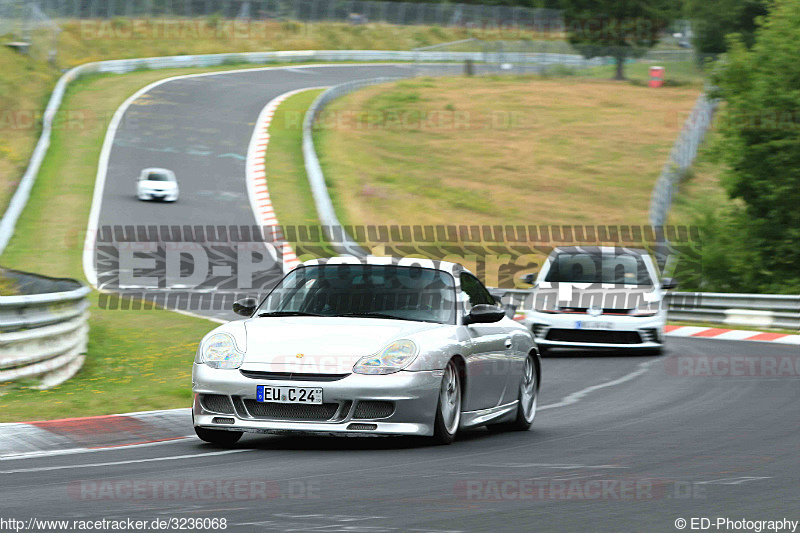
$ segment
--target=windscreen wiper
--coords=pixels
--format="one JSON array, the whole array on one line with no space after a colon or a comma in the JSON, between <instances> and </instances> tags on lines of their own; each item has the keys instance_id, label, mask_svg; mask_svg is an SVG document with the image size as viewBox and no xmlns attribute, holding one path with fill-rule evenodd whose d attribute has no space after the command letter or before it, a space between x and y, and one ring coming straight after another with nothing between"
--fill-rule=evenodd
<instances>
[{"instance_id":1,"label":"windscreen wiper","mask_svg":"<svg viewBox=\"0 0 800 533\"><path fill-rule=\"evenodd\" d=\"M311 316L316 317L325 316L327 315L297 311L276 311L274 312L267 312L259 313L257 317L277 317L300 316Z\"/></svg>"},{"instance_id":2,"label":"windscreen wiper","mask_svg":"<svg viewBox=\"0 0 800 533\"><path fill-rule=\"evenodd\" d=\"M335 316L342 317L351 317L372 318L393 319L397 320L416 321L420 321L422 320L411 318L401 317L387 314L371 312L362 312L358 313L344 313Z\"/></svg>"}]
</instances>

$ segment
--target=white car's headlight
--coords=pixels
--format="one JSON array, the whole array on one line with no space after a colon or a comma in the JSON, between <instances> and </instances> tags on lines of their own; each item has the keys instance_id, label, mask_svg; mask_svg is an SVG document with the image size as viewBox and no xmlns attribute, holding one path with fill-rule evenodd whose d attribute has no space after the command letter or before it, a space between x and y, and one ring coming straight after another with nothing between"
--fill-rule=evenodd
<instances>
[{"instance_id":1,"label":"white car's headlight","mask_svg":"<svg viewBox=\"0 0 800 533\"><path fill-rule=\"evenodd\" d=\"M354 372L360 374L390 374L401 370L411 364L417 356L418 350L417 346L412 340L397 340L388 345L376 354L363 357L359 360L353 368Z\"/></svg>"},{"instance_id":2,"label":"white car's headlight","mask_svg":"<svg viewBox=\"0 0 800 533\"><path fill-rule=\"evenodd\" d=\"M245 354L238 350L235 342L231 336L225 333L217 333L210 336L203 344L199 352L199 358L198 363L205 363L207 366L218 369L237 369L243 362Z\"/></svg>"}]
</instances>

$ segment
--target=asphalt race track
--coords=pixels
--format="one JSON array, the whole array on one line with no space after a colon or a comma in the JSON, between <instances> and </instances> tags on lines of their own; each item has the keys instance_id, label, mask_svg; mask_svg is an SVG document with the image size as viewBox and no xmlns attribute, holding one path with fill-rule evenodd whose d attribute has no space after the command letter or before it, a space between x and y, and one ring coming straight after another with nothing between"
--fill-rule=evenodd
<instances>
[{"instance_id":1,"label":"asphalt race track","mask_svg":"<svg viewBox=\"0 0 800 533\"><path fill-rule=\"evenodd\" d=\"M171 81L154 88L137 99L127 110L115 137L109 161L98 227L157 224L164 226L178 225L253 226L256 221L249 202L245 178L245 160L255 121L261 110L270 100L286 92L307 87L328 86L366 78L411 76L423 69L433 74L464 68L454 65L373 65L325 66L242 71L205 77L190 77ZM144 167L164 167L176 171L181 191L180 200L174 204L138 201L135 195L136 178ZM196 313L223 319L237 318L228 310L192 309Z\"/></svg>"},{"instance_id":2,"label":"asphalt race track","mask_svg":"<svg viewBox=\"0 0 800 533\"><path fill-rule=\"evenodd\" d=\"M247 435L233 450L218 449L195 438L81 453L0 460L0 500L7 516L19 519L119 519L224 518L230 531L676 531L675 520L697 517L760 520L800 519L800 432L798 347L754 342L668 338L663 357L611 353L557 352L543 361L543 382L537 418L530 432L493 434L484 429L465 432L452 446L432 446L421 440L401 438L320 438ZM291 90L377 76L401 76L411 74L407 66L340 66L264 70L178 80L157 87L129 109L131 124L119 130L111 156L99 224L255 224L244 182L244 158L256 116L269 99ZM164 166L178 172L182 197L176 205L140 202L134 197L135 177L143 166ZM794 372L770 378L769 373L724 371L745 357L759 369L761 361L794 361ZM729 362L705 374L695 365L682 374L681 364L706 358ZM197 489L229 480L241 493L215 487L211 498L202 498ZM178 485L181 492L165 496L166 488ZM129 489L135 483L148 488L137 494Z\"/></svg>"},{"instance_id":3,"label":"asphalt race track","mask_svg":"<svg viewBox=\"0 0 800 533\"><path fill-rule=\"evenodd\" d=\"M493 434L481 428L464 434L451 446L431 446L417 440L401 438L314 438L248 435L230 453L193 438L140 447L108 449L91 453L0 461L0 499L9 516L66 519L226 518L231 531L672 531L677 518L797 519L800 501L798 384L796 376L772 378L678 376L671 369L679 357L706 355L771 357L796 354L796 347L701 339L668 339L668 353L662 357L574 354L545 358L539 414L530 432ZM268 491L245 489L240 500L220 488L211 501L201 501L191 493L205 482L266 480ZM175 482L187 493L165 499L158 492ZM153 487L135 496L131 488L133 481ZM581 395L589 386L613 383Z\"/></svg>"}]
</instances>

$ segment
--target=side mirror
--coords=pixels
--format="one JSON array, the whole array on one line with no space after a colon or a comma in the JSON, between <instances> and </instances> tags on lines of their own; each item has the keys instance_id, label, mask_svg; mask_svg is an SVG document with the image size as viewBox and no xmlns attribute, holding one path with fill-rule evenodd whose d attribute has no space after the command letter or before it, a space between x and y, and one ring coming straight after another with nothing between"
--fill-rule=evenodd
<instances>
[{"instance_id":1,"label":"side mirror","mask_svg":"<svg viewBox=\"0 0 800 533\"><path fill-rule=\"evenodd\" d=\"M242 316L251 317L258 305L258 300L252 297L248 297L235 301L232 307L233 311L237 314Z\"/></svg>"},{"instance_id":2,"label":"side mirror","mask_svg":"<svg viewBox=\"0 0 800 533\"><path fill-rule=\"evenodd\" d=\"M661 285L662 289L667 290L674 289L678 287L678 284L676 280L672 278L663 278L661 281Z\"/></svg>"},{"instance_id":3,"label":"side mirror","mask_svg":"<svg viewBox=\"0 0 800 533\"><path fill-rule=\"evenodd\" d=\"M464 325L467 325L475 323L493 323L501 320L507 315L504 309L499 307L486 304L478 304L473 307L468 315L464 317Z\"/></svg>"},{"instance_id":4,"label":"side mirror","mask_svg":"<svg viewBox=\"0 0 800 533\"><path fill-rule=\"evenodd\" d=\"M522 281L527 284L534 285L536 280L536 274L532 273L523 276Z\"/></svg>"}]
</instances>

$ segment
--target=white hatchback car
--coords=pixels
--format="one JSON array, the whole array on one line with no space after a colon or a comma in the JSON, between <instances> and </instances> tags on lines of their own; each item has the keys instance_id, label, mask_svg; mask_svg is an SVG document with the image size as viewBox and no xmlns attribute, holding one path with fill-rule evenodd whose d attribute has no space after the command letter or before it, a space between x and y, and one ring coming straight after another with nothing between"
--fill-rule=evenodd
<instances>
[{"instance_id":1,"label":"white hatchback car","mask_svg":"<svg viewBox=\"0 0 800 533\"><path fill-rule=\"evenodd\" d=\"M138 177L136 193L139 200L161 200L169 202L174 202L178 200L179 192L179 186L175 174L170 170L162 168L144 168Z\"/></svg>"},{"instance_id":2,"label":"white hatchback car","mask_svg":"<svg viewBox=\"0 0 800 533\"><path fill-rule=\"evenodd\" d=\"M532 305L524 313L522 323L531 330L542 355L551 348L588 348L641 349L656 353L662 350L667 310L664 301L664 291L676 287L675 281L668 278L660 279L655 264L646 250L613 247L577 246L556 248L549 256L535 280Z\"/></svg>"}]
</instances>

